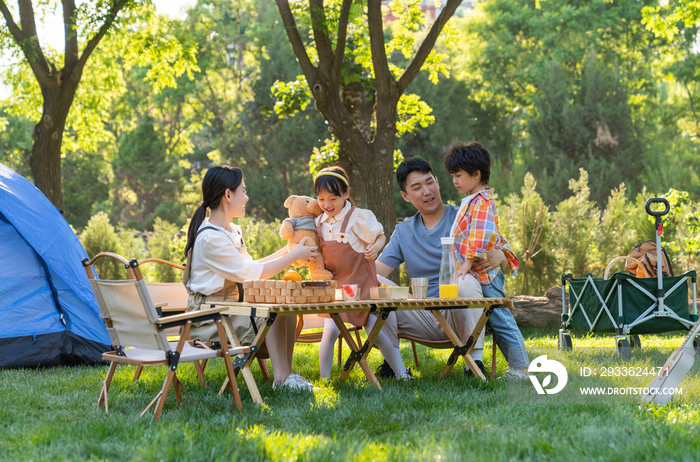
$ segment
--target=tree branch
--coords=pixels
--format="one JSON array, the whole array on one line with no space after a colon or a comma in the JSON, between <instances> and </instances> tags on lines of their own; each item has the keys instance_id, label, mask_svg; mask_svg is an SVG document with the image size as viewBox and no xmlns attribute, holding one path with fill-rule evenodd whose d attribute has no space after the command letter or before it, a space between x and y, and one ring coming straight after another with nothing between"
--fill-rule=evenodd
<instances>
[{"instance_id":1,"label":"tree branch","mask_svg":"<svg viewBox=\"0 0 700 462\"><path fill-rule=\"evenodd\" d=\"M35 76L40 83L45 83L50 71L37 37L33 8L30 0L19 0L21 29L14 21L12 15L7 6L4 0L0 0L0 9L5 19L7 25L15 41L22 51Z\"/></svg>"},{"instance_id":2,"label":"tree branch","mask_svg":"<svg viewBox=\"0 0 700 462\"><path fill-rule=\"evenodd\" d=\"M352 2L352 0L343 0L340 17L335 51L333 61L332 80L335 87L337 88L341 82L342 68L344 57L345 46L347 37L347 30Z\"/></svg>"},{"instance_id":3,"label":"tree branch","mask_svg":"<svg viewBox=\"0 0 700 462\"><path fill-rule=\"evenodd\" d=\"M434 46L436 41L445 25L454 13L457 7L461 4L462 0L449 0L432 26L428 34L421 45L416 55L411 63L399 79L398 84L399 93L402 94L406 88L418 74Z\"/></svg>"},{"instance_id":4,"label":"tree branch","mask_svg":"<svg viewBox=\"0 0 700 462\"><path fill-rule=\"evenodd\" d=\"M9 30L15 41L19 46L23 42L24 38L23 32L18 26L15 22L4 0L0 0L0 12L2 12Z\"/></svg>"},{"instance_id":5,"label":"tree branch","mask_svg":"<svg viewBox=\"0 0 700 462\"><path fill-rule=\"evenodd\" d=\"M62 0L63 10L63 15L65 42L64 67L70 70L79 59L79 54L76 21L76 11L75 0Z\"/></svg>"},{"instance_id":6,"label":"tree branch","mask_svg":"<svg viewBox=\"0 0 700 462\"><path fill-rule=\"evenodd\" d=\"M390 80L394 80L389 70L384 38L383 24L381 6L381 0L368 0L368 22L370 38L370 45L375 78L375 82L378 94L386 94L385 91L390 87Z\"/></svg>"},{"instance_id":7,"label":"tree branch","mask_svg":"<svg viewBox=\"0 0 700 462\"><path fill-rule=\"evenodd\" d=\"M91 54L104 36L111 27L119 12L130 0L114 0L114 2L110 8L109 12L106 17L104 22L98 31L87 44L79 59L75 64L75 69L81 72Z\"/></svg>"},{"instance_id":8,"label":"tree branch","mask_svg":"<svg viewBox=\"0 0 700 462\"><path fill-rule=\"evenodd\" d=\"M331 43L328 37L328 25L325 13L323 0L309 0L311 23L319 59L319 67L329 72L333 64L333 52Z\"/></svg>"},{"instance_id":9,"label":"tree branch","mask_svg":"<svg viewBox=\"0 0 700 462\"><path fill-rule=\"evenodd\" d=\"M306 49L298 31L296 24L289 5L289 1L281 0L275 0L286 31L296 57L300 65L309 85L313 85L313 80L315 79L316 69L311 62L306 51Z\"/></svg>"}]
</instances>

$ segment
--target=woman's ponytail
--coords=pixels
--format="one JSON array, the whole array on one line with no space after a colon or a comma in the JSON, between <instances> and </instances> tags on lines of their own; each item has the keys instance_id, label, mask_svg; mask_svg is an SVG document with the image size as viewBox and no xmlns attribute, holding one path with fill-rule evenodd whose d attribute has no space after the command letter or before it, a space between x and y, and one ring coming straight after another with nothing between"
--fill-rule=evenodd
<instances>
[{"instance_id":1,"label":"woman's ponytail","mask_svg":"<svg viewBox=\"0 0 700 462\"><path fill-rule=\"evenodd\" d=\"M227 189L233 192L240 186L243 180L243 172L238 167L218 166L207 171L202 181L202 192L203 200L195 211L190 222L187 235L187 242L184 250L185 258L194 245L197 233L206 216L206 208L215 209L219 206L222 197Z\"/></svg>"}]
</instances>

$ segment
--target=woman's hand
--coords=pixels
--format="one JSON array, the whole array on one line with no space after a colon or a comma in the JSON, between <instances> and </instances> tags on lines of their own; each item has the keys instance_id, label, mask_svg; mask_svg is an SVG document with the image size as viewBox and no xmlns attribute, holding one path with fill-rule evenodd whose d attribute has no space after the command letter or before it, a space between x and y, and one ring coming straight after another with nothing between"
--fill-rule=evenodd
<instances>
[{"instance_id":1,"label":"woman's hand","mask_svg":"<svg viewBox=\"0 0 700 462\"><path fill-rule=\"evenodd\" d=\"M312 242L310 246L305 244L309 241L309 237L304 237L295 247L291 253L294 255L296 261L306 261L315 260L318 255L318 248Z\"/></svg>"}]
</instances>

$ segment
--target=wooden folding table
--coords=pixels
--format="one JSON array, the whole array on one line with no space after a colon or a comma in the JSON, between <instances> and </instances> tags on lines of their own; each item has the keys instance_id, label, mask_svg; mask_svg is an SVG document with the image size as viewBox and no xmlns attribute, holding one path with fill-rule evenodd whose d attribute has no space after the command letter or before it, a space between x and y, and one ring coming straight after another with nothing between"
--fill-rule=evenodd
<instances>
[{"instance_id":1,"label":"wooden folding table","mask_svg":"<svg viewBox=\"0 0 700 462\"><path fill-rule=\"evenodd\" d=\"M474 374L482 380L487 380L470 356L472 348L485 326L494 308L512 308L512 301L505 298L478 298L446 300L432 298L430 299L412 299L341 301L311 304L273 304L226 302L215 302L209 307L227 306L228 310L222 314L266 318L264 325L258 329L253 345L259 349L278 315L330 314L344 339L352 350L340 376L341 381L346 380L355 364L358 362L370 383L381 390L381 386L368 364L366 359L385 321L392 311L411 310L430 310L446 333L454 348L442 372L443 378L449 374L460 355ZM446 320L441 311L448 309L483 309L482 314L469 338L463 343ZM377 313L377 320L363 345L358 345L351 336L341 318L340 313L363 312ZM231 346L237 347L241 345L227 317L224 323ZM254 353L248 356L245 365L240 368L250 375L250 365L255 357ZM255 403L263 404L257 388L250 393ZM229 384L225 383L222 390Z\"/></svg>"}]
</instances>

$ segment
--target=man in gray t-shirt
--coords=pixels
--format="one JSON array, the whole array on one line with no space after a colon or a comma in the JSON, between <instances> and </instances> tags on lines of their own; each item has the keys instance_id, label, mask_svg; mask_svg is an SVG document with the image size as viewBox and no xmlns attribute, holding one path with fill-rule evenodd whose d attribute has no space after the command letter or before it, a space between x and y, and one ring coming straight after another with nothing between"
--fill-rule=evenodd
<instances>
[{"instance_id":1,"label":"man in gray t-shirt","mask_svg":"<svg viewBox=\"0 0 700 462\"><path fill-rule=\"evenodd\" d=\"M443 204L437 179L433 174L430 165L421 158L406 159L396 171L402 191L400 195L418 209L417 214L397 225L389 242L376 262L378 275L386 277L404 261L409 278L429 277L428 297L438 297L439 289L438 277L442 251L440 238L448 236L458 210L456 206ZM503 309L489 322L494 330L494 337L513 370L520 370L529 364L522 336L508 309ZM411 336L428 340L448 340L447 336L429 311L397 311L396 318L398 330ZM469 337L481 314L478 310L443 310L442 313L463 342ZM488 260L475 262L472 268L476 270L489 270L502 266L503 272L510 271L504 253L500 250L493 250L488 253ZM460 297L475 298L482 296L482 288L474 278L464 278L468 281L460 280ZM482 371L483 332L472 351L472 356Z\"/></svg>"},{"instance_id":2,"label":"man in gray t-shirt","mask_svg":"<svg viewBox=\"0 0 700 462\"><path fill-rule=\"evenodd\" d=\"M390 267L392 271L405 261L409 278L419 278L424 277L429 278L428 298L438 297L439 293L438 279L442 252L440 241L441 237L449 236L450 230L459 207L452 205L443 205L444 211L440 220L432 229L427 229L420 212L396 226L389 242L378 259L381 264Z\"/></svg>"}]
</instances>

